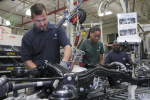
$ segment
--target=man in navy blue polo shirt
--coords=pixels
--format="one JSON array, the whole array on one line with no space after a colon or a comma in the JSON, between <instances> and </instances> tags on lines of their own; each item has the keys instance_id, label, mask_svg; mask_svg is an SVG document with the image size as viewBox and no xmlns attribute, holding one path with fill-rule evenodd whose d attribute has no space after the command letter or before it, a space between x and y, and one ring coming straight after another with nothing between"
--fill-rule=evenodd
<instances>
[{"instance_id":1,"label":"man in navy blue polo shirt","mask_svg":"<svg viewBox=\"0 0 150 100\"><path fill-rule=\"evenodd\" d=\"M130 58L126 52L122 52L120 51L120 47L118 43L116 42L118 41L114 41L113 46L112 45L113 50L112 51L108 53L104 61L105 65L108 65L113 62L119 62L125 65L126 67L126 63L133 64L133 62L131 58Z\"/></svg>"},{"instance_id":2,"label":"man in navy blue polo shirt","mask_svg":"<svg viewBox=\"0 0 150 100\"><path fill-rule=\"evenodd\" d=\"M68 63L72 53L71 46L69 39L68 39L64 30L62 27L57 30L54 27L54 25L49 23L48 20L46 10L43 4L39 3L35 3L31 8L31 17L34 23L33 28L31 29L23 36L22 41L22 47L21 52L22 50L21 56L21 60L24 61L25 66L29 69L32 69L37 67L37 66L42 64L47 60L52 63L57 63L68 69ZM60 64L60 47L61 45L64 49L64 55L62 60Z\"/></svg>"}]
</instances>

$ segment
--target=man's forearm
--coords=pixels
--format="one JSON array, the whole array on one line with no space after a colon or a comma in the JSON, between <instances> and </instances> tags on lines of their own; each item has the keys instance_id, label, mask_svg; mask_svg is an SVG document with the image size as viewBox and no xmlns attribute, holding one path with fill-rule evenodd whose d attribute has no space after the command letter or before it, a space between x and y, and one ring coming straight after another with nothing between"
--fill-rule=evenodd
<instances>
[{"instance_id":1,"label":"man's forearm","mask_svg":"<svg viewBox=\"0 0 150 100\"><path fill-rule=\"evenodd\" d=\"M133 62L132 59L131 61L130 59L129 64L131 64L132 66Z\"/></svg>"},{"instance_id":2,"label":"man's forearm","mask_svg":"<svg viewBox=\"0 0 150 100\"><path fill-rule=\"evenodd\" d=\"M24 63L25 65L28 69L32 69L36 67L38 67L31 61L33 60L28 60L30 61L25 61Z\"/></svg>"},{"instance_id":3,"label":"man's forearm","mask_svg":"<svg viewBox=\"0 0 150 100\"><path fill-rule=\"evenodd\" d=\"M62 61L64 61L69 62L72 52L71 46L69 45L68 45L64 47L64 55Z\"/></svg>"},{"instance_id":4,"label":"man's forearm","mask_svg":"<svg viewBox=\"0 0 150 100\"><path fill-rule=\"evenodd\" d=\"M99 64L100 63L102 66L103 64L103 60L100 60Z\"/></svg>"},{"instance_id":5,"label":"man's forearm","mask_svg":"<svg viewBox=\"0 0 150 100\"><path fill-rule=\"evenodd\" d=\"M100 54L100 60L99 62L102 66L103 64L103 56L104 55Z\"/></svg>"}]
</instances>

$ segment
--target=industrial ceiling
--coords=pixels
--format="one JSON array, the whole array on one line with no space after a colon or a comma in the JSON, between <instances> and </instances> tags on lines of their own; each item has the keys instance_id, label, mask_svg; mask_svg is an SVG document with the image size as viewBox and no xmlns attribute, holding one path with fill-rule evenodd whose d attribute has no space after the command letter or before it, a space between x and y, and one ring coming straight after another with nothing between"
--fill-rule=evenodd
<instances>
[{"instance_id":1,"label":"industrial ceiling","mask_svg":"<svg viewBox=\"0 0 150 100\"><path fill-rule=\"evenodd\" d=\"M46 7L48 15L48 19L50 23L58 24L60 20L63 16L63 10L66 8L67 0L0 0L0 16L11 22L11 25L15 26L28 28L32 28L33 24L30 17L25 14L27 10L28 9L35 3L43 3ZM108 27L117 25L117 13L124 13L121 5L120 0L112 0L114 4L110 6L108 4L107 10L112 12L112 14L104 16L99 17L98 14L97 15L99 5L102 0L83 0L83 3L82 3L80 8L84 9L86 11L87 15L87 17L84 23L85 24L87 24L85 27L90 27L90 25L88 24L86 23L98 23L101 19L103 22L103 27ZM149 22L150 6L150 0L135 0L134 11L137 12L138 16L138 22L142 23ZM130 12L133 12L133 8L134 0L129 0L129 4ZM74 4L76 4L77 0L73 0Z\"/></svg>"}]
</instances>

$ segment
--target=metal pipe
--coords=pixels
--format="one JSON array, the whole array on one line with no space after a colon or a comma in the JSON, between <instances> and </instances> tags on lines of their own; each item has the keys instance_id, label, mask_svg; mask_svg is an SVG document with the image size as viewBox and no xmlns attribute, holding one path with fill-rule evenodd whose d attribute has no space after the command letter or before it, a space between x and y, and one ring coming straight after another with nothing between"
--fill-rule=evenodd
<instances>
[{"instance_id":1,"label":"metal pipe","mask_svg":"<svg viewBox=\"0 0 150 100\"><path fill-rule=\"evenodd\" d=\"M101 11L102 5L107 1L105 0L101 1L101 3L99 4L98 13L98 17L100 13L101 15Z\"/></svg>"},{"instance_id":2,"label":"metal pipe","mask_svg":"<svg viewBox=\"0 0 150 100\"><path fill-rule=\"evenodd\" d=\"M70 37L70 33L71 31L70 30L71 26L70 28L71 24L70 26L70 21L67 21L67 30L68 34L67 32L69 40L71 41ZM68 7L69 12L70 10L70 0L68 0L68 6L67 4Z\"/></svg>"},{"instance_id":3,"label":"metal pipe","mask_svg":"<svg viewBox=\"0 0 150 100\"><path fill-rule=\"evenodd\" d=\"M0 71L0 75L1 73L6 74L7 73L11 73L11 71Z\"/></svg>"},{"instance_id":4,"label":"metal pipe","mask_svg":"<svg viewBox=\"0 0 150 100\"><path fill-rule=\"evenodd\" d=\"M31 21L28 21L16 27L19 27L29 23L33 21L34 20L29 20Z\"/></svg>"},{"instance_id":5,"label":"metal pipe","mask_svg":"<svg viewBox=\"0 0 150 100\"><path fill-rule=\"evenodd\" d=\"M14 84L13 85L13 90L16 90L29 87L37 87L35 86L39 87L38 86L48 85L52 85L54 81L45 81L41 82L28 83Z\"/></svg>"},{"instance_id":6,"label":"metal pipe","mask_svg":"<svg viewBox=\"0 0 150 100\"><path fill-rule=\"evenodd\" d=\"M125 0L126 4L125 3L126 7L126 13L128 13L128 0Z\"/></svg>"},{"instance_id":7,"label":"metal pipe","mask_svg":"<svg viewBox=\"0 0 150 100\"><path fill-rule=\"evenodd\" d=\"M58 1L58 8L56 9L59 9L59 0Z\"/></svg>"},{"instance_id":8,"label":"metal pipe","mask_svg":"<svg viewBox=\"0 0 150 100\"><path fill-rule=\"evenodd\" d=\"M55 77L51 78L8 78L8 81L28 81L32 82L37 81L45 81L59 79L63 79L63 77Z\"/></svg>"},{"instance_id":9,"label":"metal pipe","mask_svg":"<svg viewBox=\"0 0 150 100\"><path fill-rule=\"evenodd\" d=\"M134 13L135 1L135 0L133 0L133 11Z\"/></svg>"},{"instance_id":10,"label":"metal pipe","mask_svg":"<svg viewBox=\"0 0 150 100\"><path fill-rule=\"evenodd\" d=\"M28 4L30 4L26 2L21 0L17 0L24 3ZM30 3L31 3L31 2L30 1Z\"/></svg>"}]
</instances>

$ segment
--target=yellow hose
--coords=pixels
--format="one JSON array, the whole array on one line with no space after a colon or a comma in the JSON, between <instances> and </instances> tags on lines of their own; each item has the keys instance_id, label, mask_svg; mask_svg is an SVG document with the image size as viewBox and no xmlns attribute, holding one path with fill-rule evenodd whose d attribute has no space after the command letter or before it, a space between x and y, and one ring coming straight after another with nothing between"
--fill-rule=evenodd
<instances>
[{"instance_id":1,"label":"yellow hose","mask_svg":"<svg viewBox=\"0 0 150 100\"><path fill-rule=\"evenodd\" d=\"M68 7L68 0L67 1L67 5L66 10Z\"/></svg>"}]
</instances>

